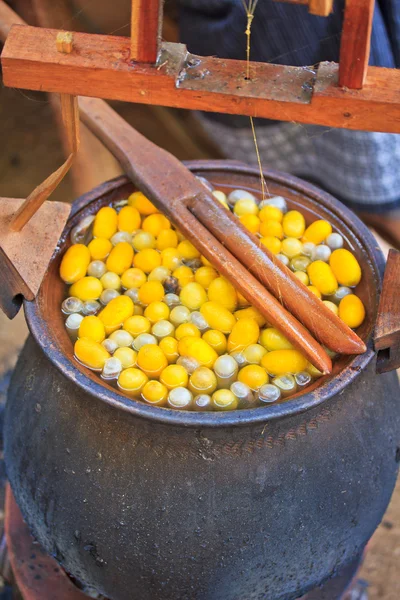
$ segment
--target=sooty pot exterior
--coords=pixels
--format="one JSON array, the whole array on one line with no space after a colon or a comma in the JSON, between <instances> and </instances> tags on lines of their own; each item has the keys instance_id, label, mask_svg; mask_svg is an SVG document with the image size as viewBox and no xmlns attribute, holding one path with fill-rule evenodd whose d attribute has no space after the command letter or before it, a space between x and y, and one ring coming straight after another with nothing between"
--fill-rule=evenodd
<instances>
[{"instance_id":1,"label":"sooty pot exterior","mask_svg":"<svg viewBox=\"0 0 400 600\"><path fill-rule=\"evenodd\" d=\"M371 343L366 355L344 363L327 383L280 406L221 414L179 413L128 401L73 361L71 347L58 309L65 291L56 277L63 241L53 260L36 302L25 307L32 334L21 354L10 387L5 418L5 456L8 476L22 513L37 539L74 577L114 600L292 600L312 588L358 557L383 516L394 486L400 454L400 397L398 380L394 373L377 376ZM269 188L301 206L307 201L310 214L324 214L346 230L345 236L365 259L363 277L369 288L363 291L371 321L365 325L365 339L370 338L379 284L379 261L369 233L342 206L315 188L285 175L265 173ZM219 185L234 180L233 185L253 189L258 186L258 171L237 165L229 167L214 164L194 168L204 176L210 168ZM102 204L125 197L130 184L123 177L77 201L73 218L81 219L90 203L97 210ZM365 240L357 247L357 236Z\"/></svg>"},{"instance_id":2,"label":"sooty pot exterior","mask_svg":"<svg viewBox=\"0 0 400 600\"><path fill-rule=\"evenodd\" d=\"M394 486L400 454L399 443L400 420L398 384L394 373L376 377L373 361L344 391L308 412L262 424L200 429L150 422L101 403L68 380L52 365L31 337L21 354L11 386L6 418L6 455L8 475L23 514L38 540L76 577L114 600L196 599L207 600L279 599L288 600L311 588L359 555L383 516Z\"/></svg>"}]
</instances>

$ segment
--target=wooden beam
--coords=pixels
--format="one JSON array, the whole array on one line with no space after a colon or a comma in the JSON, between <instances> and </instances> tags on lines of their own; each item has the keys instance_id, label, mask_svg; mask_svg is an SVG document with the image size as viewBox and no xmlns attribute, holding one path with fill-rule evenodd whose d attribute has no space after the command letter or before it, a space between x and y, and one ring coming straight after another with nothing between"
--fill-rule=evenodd
<instances>
[{"instance_id":1,"label":"wooden beam","mask_svg":"<svg viewBox=\"0 0 400 600\"><path fill-rule=\"evenodd\" d=\"M161 35L162 19L162 0L132 0L131 17L131 50L130 57L132 61L143 63L156 63L159 51Z\"/></svg>"},{"instance_id":2,"label":"wooden beam","mask_svg":"<svg viewBox=\"0 0 400 600\"><path fill-rule=\"evenodd\" d=\"M58 186L69 170L73 161L74 155L70 154L64 163L44 181L38 185L18 208L15 213L10 223L10 230L13 232L17 232L21 231L37 212L43 204L51 195Z\"/></svg>"},{"instance_id":3,"label":"wooden beam","mask_svg":"<svg viewBox=\"0 0 400 600\"><path fill-rule=\"evenodd\" d=\"M342 32L340 52L339 85L351 89L361 89L364 85L367 73L370 50L370 40L371 36L374 7L374 0L346 0Z\"/></svg>"},{"instance_id":4,"label":"wooden beam","mask_svg":"<svg viewBox=\"0 0 400 600\"><path fill-rule=\"evenodd\" d=\"M130 63L130 39L126 38L74 33L74 51L69 56L58 53L54 44L58 31L17 25L10 30L2 55L3 79L5 85L25 89L46 91L190 109L248 115L273 119L351 129L400 133L400 70L369 67L365 86L361 91L338 87L338 65L334 63L322 63L317 72L304 67L288 67L263 63L251 63L252 79L245 81L246 62L208 57L198 57L187 53L184 45L164 43L157 66Z\"/></svg>"}]
</instances>

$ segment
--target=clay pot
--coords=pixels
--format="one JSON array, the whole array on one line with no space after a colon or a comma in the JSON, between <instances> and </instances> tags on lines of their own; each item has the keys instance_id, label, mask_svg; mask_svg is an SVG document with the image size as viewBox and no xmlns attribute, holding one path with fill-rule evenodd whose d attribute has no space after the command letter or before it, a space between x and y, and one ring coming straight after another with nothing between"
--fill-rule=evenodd
<instances>
[{"instance_id":1,"label":"clay pot","mask_svg":"<svg viewBox=\"0 0 400 600\"><path fill-rule=\"evenodd\" d=\"M300 208L308 220L325 217L342 233L361 264L364 275L357 291L366 305L367 317L359 332L369 347L363 356L340 358L332 374L288 401L269 407L225 413L189 413L157 408L127 399L72 359L72 345L64 329L60 306L66 290L57 273L61 256L68 243L68 232L81 218L107 204L126 197L134 188L124 176L101 186L76 201L71 218L35 302L24 304L31 335L22 352L12 381L5 415L5 458L12 489L23 514L37 539L74 577L114 600L256 600L288 600L298 597L358 558L382 518L392 493L400 457L399 384L395 373L376 375L372 337L380 292L383 258L371 234L358 219L335 199L294 177L266 171L268 191L285 197L291 208ZM258 170L238 164L219 162L191 163L191 168L214 183L220 189L243 188L259 193Z\"/></svg>"}]
</instances>

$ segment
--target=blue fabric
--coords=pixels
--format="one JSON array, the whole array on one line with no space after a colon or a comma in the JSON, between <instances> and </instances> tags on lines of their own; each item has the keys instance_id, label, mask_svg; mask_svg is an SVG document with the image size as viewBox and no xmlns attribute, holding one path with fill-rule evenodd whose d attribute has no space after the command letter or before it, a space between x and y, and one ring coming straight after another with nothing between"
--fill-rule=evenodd
<instances>
[{"instance_id":1,"label":"blue fabric","mask_svg":"<svg viewBox=\"0 0 400 600\"><path fill-rule=\"evenodd\" d=\"M315 179L317 173L319 182L354 208L362 207L373 212L388 212L400 209L400 136L392 134L361 132L255 119L262 163L272 168L289 172L304 178ZM252 25L251 60L285 65L304 66L315 65L322 61L339 61L340 43L345 0L335 0L333 13L328 17L310 16L307 6L281 3L270 0L259 0ZM244 60L246 56L246 14L241 0L180 0L180 21L181 39L192 53ZM400 69L400 0L376 0L371 40L370 65ZM202 118L205 129L228 157L256 164L256 154L247 116L206 113Z\"/></svg>"},{"instance_id":2,"label":"blue fabric","mask_svg":"<svg viewBox=\"0 0 400 600\"><path fill-rule=\"evenodd\" d=\"M333 13L327 17L320 17L309 14L307 6L275 2L271 0L259 0L252 26L251 49L251 60L285 65L304 66L314 65L322 61L334 61L338 63L344 6L344 0L335 0ZM181 39L192 53L207 56L214 55L222 58L245 59L246 53L246 14L241 0L180 0L180 33ZM371 41L370 65L400 68L400 0L377 0L374 16ZM233 127L249 126L247 118L209 113L208 118L217 120ZM258 125L266 125L272 122L259 119Z\"/></svg>"},{"instance_id":3,"label":"blue fabric","mask_svg":"<svg viewBox=\"0 0 400 600\"><path fill-rule=\"evenodd\" d=\"M306 6L276 2L272 0L259 0L252 26L252 60L281 64L301 66L315 64L321 61L338 61L344 5L344 0L335 0L334 11L329 17L320 17L309 14ZM241 0L179 0L181 8L180 13L181 40L188 45L189 51L202 55L213 55L225 58L245 59L246 42L244 32L246 25L246 16ZM373 23L370 65L400 68L400 2L396 0L377 0Z\"/></svg>"}]
</instances>

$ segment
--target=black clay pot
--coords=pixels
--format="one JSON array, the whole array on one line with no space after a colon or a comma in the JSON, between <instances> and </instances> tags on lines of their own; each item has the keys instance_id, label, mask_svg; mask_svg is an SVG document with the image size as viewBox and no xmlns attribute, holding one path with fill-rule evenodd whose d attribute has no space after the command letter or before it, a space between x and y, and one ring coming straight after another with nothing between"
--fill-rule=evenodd
<instances>
[{"instance_id":1,"label":"black clay pot","mask_svg":"<svg viewBox=\"0 0 400 600\"><path fill-rule=\"evenodd\" d=\"M265 172L269 192L285 196L292 207L299 206L308 219L325 216L342 233L362 264L363 278L358 291L367 308L367 319L358 332L368 344L366 355L340 358L332 376L322 379L303 394L275 406L222 414L176 412L129 401L73 360L71 344L65 332L59 309L65 289L57 274L68 231L55 254L36 302L24 304L31 335L20 357L10 388L5 420L5 459L14 495L35 536L49 553L53 553L70 574L114 600L287 600L297 598L357 558L383 516L394 486L400 454L400 395L396 373L376 375L372 337L380 291L383 260L370 233L359 220L334 199L302 181L282 174ZM259 191L259 181L256 169L222 162L192 163L191 168L221 188L238 187ZM125 198L133 186L123 177L94 190L76 202L68 230L85 215L114 200Z\"/></svg>"}]
</instances>

